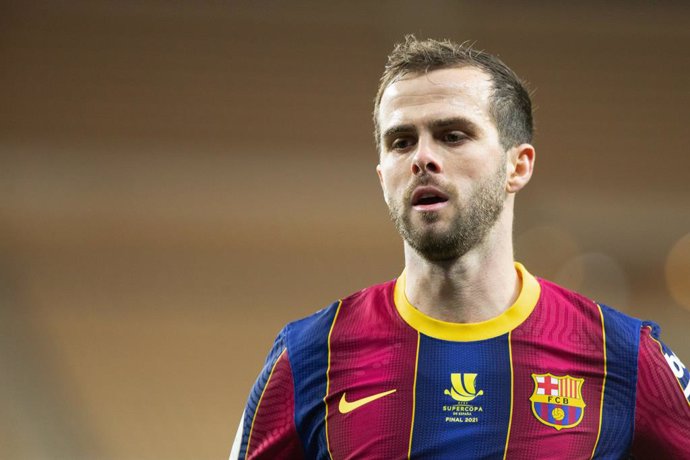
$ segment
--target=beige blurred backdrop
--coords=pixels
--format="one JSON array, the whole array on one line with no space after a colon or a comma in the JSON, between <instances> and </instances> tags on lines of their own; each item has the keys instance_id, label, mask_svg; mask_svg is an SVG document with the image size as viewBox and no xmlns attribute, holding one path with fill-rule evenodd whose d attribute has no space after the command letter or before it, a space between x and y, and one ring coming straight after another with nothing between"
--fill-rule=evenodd
<instances>
[{"instance_id":1,"label":"beige blurred backdrop","mask_svg":"<svg viewBox=\"0 0 690 460\"><path fill-rule=\"evenodd\" d=\"M402 267L401 243L387 216L375 174L376 155L371 134L372 101L388 50L406 34L477 41L477 47L496 53L530 83L536 108L537 175L517 200L516 255L533 273L552 279L638 317L653 319L662 325L666 341L686 363L690 360L690 232L689 141L690 9L681 3L591 2L555 6L550 2L322 2L100 1L0 2L0 434L0 459L225 459L249 390L279 327L362 287L396 277Z\"/></svg>"}]
</instances>

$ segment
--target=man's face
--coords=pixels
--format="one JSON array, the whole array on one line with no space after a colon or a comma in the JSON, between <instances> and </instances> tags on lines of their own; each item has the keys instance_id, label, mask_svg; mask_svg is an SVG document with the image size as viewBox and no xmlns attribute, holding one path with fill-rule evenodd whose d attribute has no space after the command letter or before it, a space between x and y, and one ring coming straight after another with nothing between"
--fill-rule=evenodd
<instances>
[{"instance_id":1,"label":"man's face","mask_svg":"<svg viewBox=\"0 0 690 460\"><path fill-rule=\"evenodd\" d=\"M382 96L378 118L380 129L380 161L377 170L392 219L406 242L429 260L438 261L460 257L481 242L494 225L502 211L506 197L506 153L501 146L496 126L489 113L489 107L492 84L488 75L473 67L434 70L426 74L409 75L387 87Z\"/></svg>"}]
</instances>

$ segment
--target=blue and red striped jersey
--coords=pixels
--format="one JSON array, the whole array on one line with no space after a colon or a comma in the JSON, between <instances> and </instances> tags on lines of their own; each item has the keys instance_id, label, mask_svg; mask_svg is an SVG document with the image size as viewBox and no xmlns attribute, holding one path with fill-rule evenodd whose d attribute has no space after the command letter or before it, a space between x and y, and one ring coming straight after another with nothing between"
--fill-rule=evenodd
<instances>
[{"instance_id":1,"label":"blue and red striped jersey","mask_svg":"<svg viewBox=\"0 0 690 460\"><path fill-rule=\"evenodd\" d=\"M337 302L307 318L288 324L280 333L250 394L230 459L289 458L329 459L479 458L594 458L615 459L628 457L690 458L690 374L674 353L659 340L659 328L655 324L635 319L540 278L536 278L516 263L522 286L516 302L499 316L481 323L448 323L428 317L413 307L405 296L405 273L393 281L367 288Z\"/></svg>"}]
</instances>

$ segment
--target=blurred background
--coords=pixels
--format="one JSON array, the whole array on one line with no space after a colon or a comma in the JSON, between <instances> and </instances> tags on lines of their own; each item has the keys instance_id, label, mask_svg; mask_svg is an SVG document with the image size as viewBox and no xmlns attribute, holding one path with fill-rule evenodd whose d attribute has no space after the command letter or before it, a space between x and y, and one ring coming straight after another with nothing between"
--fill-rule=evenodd
<instances>
[{"instance_id":1,"label":"blurred background","mask_svg":"<svg viewBox=\"0 0 690 460\"><path fill-rule=\"evenodd\" d=\"M666 342L690 365L690 231L689 142L690 7L680 2L580 2L557 6L551 2L331 2L91 1L0 2L0 401L0 459L226 459L249 390L278 329L287 321L302 317L359 288L396 277L402 267L401 243L387 215L374 170L377 159L371 133L372 101L388 51L406 34L477 41L477 47L497 54L528 82L536 105L537 173L517 203L516 256L536 275L547 277L636 316L659 322Z\"/></svg>"}]
</instances>

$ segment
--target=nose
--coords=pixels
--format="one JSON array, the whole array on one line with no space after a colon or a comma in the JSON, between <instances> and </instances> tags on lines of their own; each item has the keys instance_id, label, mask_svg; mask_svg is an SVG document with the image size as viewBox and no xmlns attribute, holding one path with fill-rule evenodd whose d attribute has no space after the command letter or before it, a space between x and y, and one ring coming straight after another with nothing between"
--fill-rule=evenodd
<instances>
[{"instance_id":1,"label":"nose","mask_svg":"<svg viewBox=\"0 0 690 460\"><path fill-rule=\"evenodd\" d=\"M420 138L418 142L417 149L414 155L411 168L414 175L422 175L430 173L438 174L442 171L441 164L436 153L433 148L433 143L428 140L423 140Z\"/></svg>"}]
</instances>

